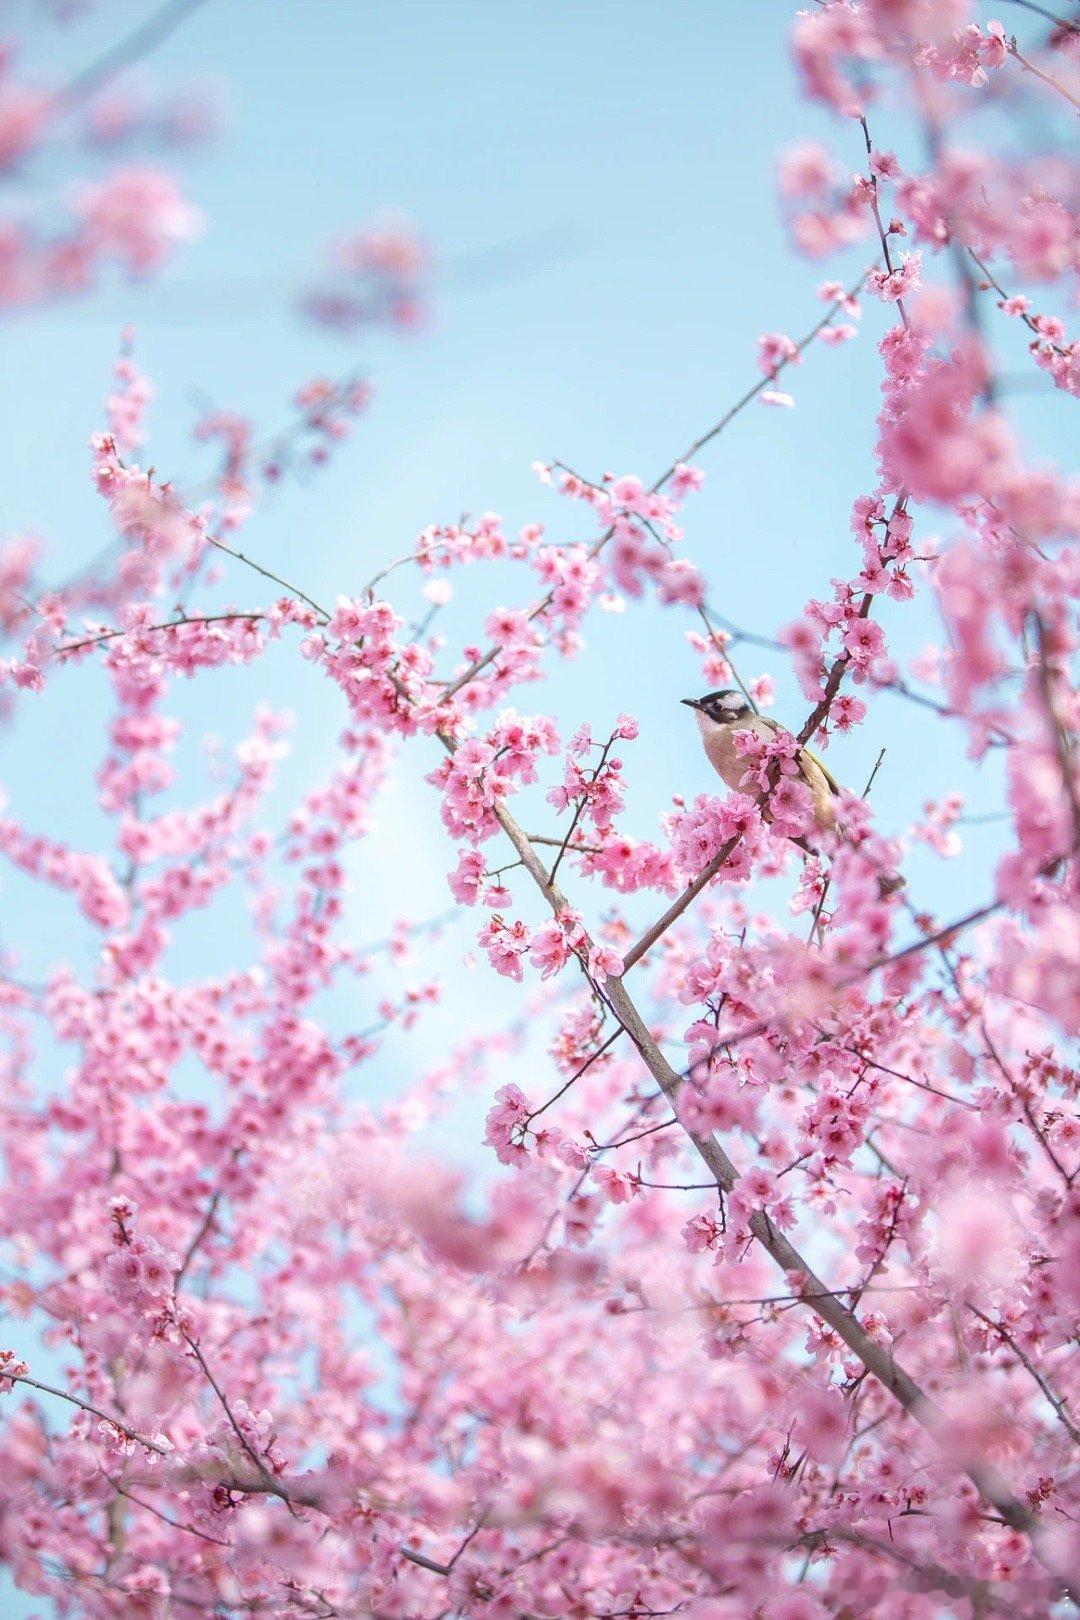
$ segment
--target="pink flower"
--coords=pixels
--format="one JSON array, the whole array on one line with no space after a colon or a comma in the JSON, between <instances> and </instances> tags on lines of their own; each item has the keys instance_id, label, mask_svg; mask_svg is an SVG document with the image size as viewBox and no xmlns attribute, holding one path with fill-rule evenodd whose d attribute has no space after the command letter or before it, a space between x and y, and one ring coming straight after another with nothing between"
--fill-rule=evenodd
<instances>
[{"instance_id":1,"label":"pink flower","mask_svg":"<svg viewBox=\"0 0 1080 1620\"><path fill-rule=\"evenodd\" d=\"M704 471L694 466L679 462L675 466L667 486L673 497L679 500L684 499L686 495L700 491L704 484L706 475Z\"/></svg>"},{"instance_id":2,"label":"pink flower","mask_svg":"<svg viewBox=\"0 0 1080 1620\"><path fill-rule=\"evenodd\" d=\"M533 931L529 955L530 963L540 971L542 978L546 979L558 973L569 959L571 954L570 946L564 931L557 921L552 920Z\"/></svg>"},{"instance_id":3,"label":"pink flower","mask_svg":"<svg viewBox=\"0 0 1080 1620\"><path fill-rule=\"evenodd\" d=\"M836 281L826 281L817 288L815 296L827 303L838 303L841 309L853 319L860 319L861 311L857 296L847 293L842 282Z\"/></svg>"},{"instance_id":4,"label":"pink flower","mask_svg":"<svg viewBox=\"0 0 1080 1620\"><path fill-rule=\"evenodd\" d=\"M644 487L641 479L632 475L618 478L612 481L609 491L612 500L616 505L635 512L643 509L646 499Z\"/></svg>"},{"instance_id":5,"label":"pink flower","mask_svg":"<svg viewBox=\"0 0 1080 1620\"><path fill-rule=\"evenodd\" d=\"M766 377L774 377L782 366L800 358L797 346L791 338L782 333L767 333L758 338L758 366Z\"/></svg>"},{"instance_id":6,"label":"pink flower","mask_svg":"<svg viewBox=\"0 0 1080 1620\"><path fill-rule=\"evenodd\" d=\"M19 1359L13 1350L5 1349L0 1349L0 1394L7 1393L13 1389L16 1381L28 1375L30 1366L24 1361Z\"/></svg>"},{"instance_id":7,"label":"pink flower","mask_svg":"<svg viewBox=\"0 0 1080 1620\"><path fill-rule=\"evenodd\" d=\"M496 1101L486 1118L485 1142L494 1148L500 1162L510 1165L520 1165L527 1157L523 1139L529 1112L527 1100L517 1085L509 1084L498 1089L495 1095Z\"/></svg>"},{"instance_id":8,"label":"pink flower","mask_svg":"<svg viewBox=\"0 0 1080 1620\"><path fill-rule=\"evenodd\" d=\"M845 734L861 723L865 718L867 711L866 704L850 693L841 693L834 699L830 712L831 723L840 734Z\"/></svg>"},{"instance_id":9,"label":"pink flower","mask_svg":"<svg viewBox=\"0 0 1080 1620\"><path fill-rule=\"evenodd\" d=\"M1008 40L1005 29L1000 21L990 20L986 25L984 38L981 48L982 61L989 67L1000 68L1005 64L1009 54Z\"/></svg>"},{"instance_id":10,"label":"pink flower","mask_svg":"<svg viewBox=\"0 0 1080 1620\"><path fill-rule=\"evenodd\" d=\"M791 199L816 195L828 189L834 181L835 169L832 157L824 147L817 142L803 141L789 147L781 156L778 166L778 184L781 195Z\"/></svg>"},{"instance_id":11,"label":"pink flower","mask_svg":"<svg viewBox=\"0 0 1080 1620\"><path fill-rule=\"evenodd\" d=\"M712 1215L700 1214L690 1219L682 1228L682 1235L687 1248L693 1253L699 1253L717 1247L722 1234L720 1224Z\"/></svg>"},{"instance_id":12,"label":"pink flower","mask_svg":"<svg viewBox=\"0 0 1080 1620\"><path fill-rule=\"evenodd\" d=\"M879 624L868 618L855 618L844 631L843 643L854 667L864 671L877 659L884 655L885 647L884 634Z\"/></svg>"},{"instance_id":13,"label":"pink flower","mask_svg":"<svg viewBox=\"0 0 1080 1620\"><path fill-rule=\"evenodd\" d=\"M617 1170L601 1165L594 1165L591 1171L592 1177L612 1204L624 1204L641 1193L640 1184L634 1179Z\"/></svg>"},{"instance_id":14,"label":"pink flower","mask_svg":"<svg viewBox=\"0 0 1080 1620\"><path fill-rule=\"evenodd\" d=\"M174 180L162 171L149 168L132 168L118 171L103 183L84 187L78 205L94 248L116 254L133 275L143 275L159 267L177 244L192 239L199 227L199 215L183 198Z\"/></svg>"},{"instance_id":15,"label":"pink flower","mask_svg":"<svg viewBox=\"0 0 1080 1620\"><path fill-rule=\"evenodd\" d=\"M448 875L448 882L454 898L461 904L474 905L479 898L484 879L485 863L483 855L478 850L462 850L459 854L457 869Z\"/></svg>"},{"instance_id":16,"label":"pink flower","mask_svg":"<svg viewBox=\"0 0 1080 1620\"><path fill-rule=\"evenodd\" d=\"M890 151L883 152L875 149L870 152L869 165L873 173L880 179L899 179L902 173L900 165L895 153Z\"/></svg>"},{"instance_id":17,"label":"pink flower","mask_svg":"<svg viewBox=\"0 0 1080 1620\"><path fill-rule=\"evenodd\" d=\"M479 944L486 949L490 963L499 974L521 982L523 977L523 958L528 953L531 942L531 933L524 923L519 920L507 925L499 915L494 915L480 930L477 937Z\"/></svg>"},{"instance_id":18,"label":"pink flower","mask_svg":"<svg viewBox=\"0 0 1080 1620\"><path fill-rule=\"evenodd\" d=\"M921 283L921 253L903 253L899 266L890 272L883 269L874 270L868 275L866 284L868 289L885 302L896 302L918 288Z\"/></svg>"},{"instance_id":19,"label":"pink flower","mask_svg":"<svg viewBox=\"0 0 1080 1620\"><path fill-rule=\"evenodd\" d=\"M588 971L591 977L602 984L608 980L620 978L624 970L623 958L612 947L596 947L590 951L588 958Z\"/></svg>"}]
</instances>

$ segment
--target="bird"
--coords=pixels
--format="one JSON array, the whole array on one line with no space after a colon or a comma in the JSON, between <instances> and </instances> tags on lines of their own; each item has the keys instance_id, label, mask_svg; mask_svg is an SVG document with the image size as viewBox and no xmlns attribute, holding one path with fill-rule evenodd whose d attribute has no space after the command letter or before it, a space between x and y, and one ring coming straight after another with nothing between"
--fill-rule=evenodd
<instances>
[{"instance_id":1,"label":"bird","mask_svg":"<svg viewBox=\"0 0 1080 1620\"><path fill-rule=\"evenodd\" d=\"M695 711L706 755L714 769L729 787L742 790L748 763L735 746L736 733L748 730L765 742L786 730L780 723L757 712L743 694L731 688L708 693L699 698L685 698L680 701ZM824 762L807 747L801 746L796 757L801 779L809 789L814 818L819 830L826 833L835 827L842 788ZM891 871L878 873L879 891L883 899L906 886L902 875ZM808 838L796 836L791 840L811 856L819 853ZM772 817L766 804L762 812L765 820L771 822Z\"/></svg>"},{"instance_id":2,"label":"bird","mask_svg":"<svg viewBox=\"0 0 1080 1620\"><path fill-rule=\"evenodd\" d=\"M748 767L746 759L736 749L735 738L740 731L748 731L766 742L785 729L778 722L755 711L743 695L734 689L721 689L697 698L685 698L680 700L695 711L706 755L715 770L729 787L740 789ZM804 745L797 756L801 779L810 790L814 818L820 830L829 831L836 825L837 803L841 790L839 783L820 759ZM772 820L766 807L765 820Z\"/></svg>"}]
</instances>

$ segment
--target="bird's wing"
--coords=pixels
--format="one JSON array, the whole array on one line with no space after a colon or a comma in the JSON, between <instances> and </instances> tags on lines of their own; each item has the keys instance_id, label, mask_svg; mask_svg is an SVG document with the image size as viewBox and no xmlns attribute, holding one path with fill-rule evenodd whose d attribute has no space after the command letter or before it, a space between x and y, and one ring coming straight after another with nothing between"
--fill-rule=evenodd
<instances>
[{"instance_id":1,"label":"bird's wing","mask_svg":"<svg viewBox=\"0 0 1080 1620\"><path fill-rule=\"evenodd\" d=\"M829 769L815 752L804 746L801 751L816 765L826 779L833 794L839 796L841 789L840 785Z\"/></svg>"},{"instance_id":2,"label":"bird's wing","mask_svg":"<svg viewBox=\"0 0 1080 1620\"><path fill-rule=\"evenodd\" d=\"M818 755L804 745L799 752L804 755L820 770L833 794L839 796L841 789L840 785L829 769ZM763 715L758 715L758 719L772 732L778 732L785 729L780 723L770 717Z\"/></svg>"}]
</instances>

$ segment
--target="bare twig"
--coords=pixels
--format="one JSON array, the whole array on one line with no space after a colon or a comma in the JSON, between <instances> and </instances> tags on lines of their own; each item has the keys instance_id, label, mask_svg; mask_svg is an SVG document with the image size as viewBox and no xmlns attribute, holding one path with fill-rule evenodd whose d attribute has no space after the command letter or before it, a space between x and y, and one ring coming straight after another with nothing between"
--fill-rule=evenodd
<instances>
[{"instance_id":1,"label":"bare twig","mask_svg":"<svg viewBox=\"0 0 1080 1620\"><path fill-rule=\"evenodd\" d=\"M1080 101L1063 85L1051 75L1046 73L1019 51L1015 37L1008 42L1008 53L1015 59L1023 70L1031 74L1066 100L1076 111L1080 114Z\"/></svg>"},{"instance_id":2,"label":"bare twig","mask_svg":"<svg viewBox=\"0 0 1080 1620\"><path fill-rule=\"evenodd\" d=\"M1062 17L1031 0L1006 0L1006 3L1014 4L1042 17L1064 32L1072 32L1080 35L1080 24Z\"/></svg>"},{"instance_id":3,"label":"bare twig","mask_svg":"<svg viewBox=\"0 0 1080 1620\"><path fill-rule=\"evenodd\" d=\"M58 92L57 99L62 106L74 108L90 98L127 68L142 59L167 39L206 0L169 0L128 35L115 43L93 62L79 72Z\"/></svg>"},{"instance_id":4,"label":"bare twig","mask_svg":"<svg viewBox=\"0 0 1080 1620\"><path fill-rule=\"evenodd\" d=\"M969 1301L966 1307L993 1332L1012 1352L1034 1380L1075 1444L1080 1447L1080 1431L1069 1415L1067 1409L1067 1398L1058 1395L1004 1326L985 1314Z\"/></svg>"}]
</instances>

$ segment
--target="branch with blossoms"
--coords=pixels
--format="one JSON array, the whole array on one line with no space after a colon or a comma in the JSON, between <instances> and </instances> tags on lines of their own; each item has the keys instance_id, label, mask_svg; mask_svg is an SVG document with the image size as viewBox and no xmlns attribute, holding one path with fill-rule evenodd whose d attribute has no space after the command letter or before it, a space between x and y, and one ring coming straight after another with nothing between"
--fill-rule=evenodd
<instances>
[{"instance_id":1,"label":"branch with blossoms","mask_svg":"<svg viewBox=\"0 0 1080 1620\"><path fill-rule=\"evenodd\" d=\"M1033 284L1064 292L1073 232L1062 169L959 145L986 92L1006 117L1023 67L1001 29L940 9L833 0L793 20L794 59L808 96L861 128L869 172L845 183L824 147L785 155L780 189L796 246L814 256L867 240L878 260L850 286L829 278L806 336L761 335L755 382L655 481L537 464L556 521L508 531L496 513L432 524L353 594L325 604L247 539L262 437L226 412L203 418L224 459L206 506L137 464L150 385L124 352L92 470L117 540L108 578L40 594L24 547L0 570L0 623L20 645L0 676L17 718L101 674L112 710L97 789L111 844L103 854L27 826L17 781L0 820L0 856L75 921L70 952L31 983L6 938L0 970L0 1102L5 1114L2 1303L19 1346L0 1355L3 1551L17 1585L87 1616L178 1608L301 1615L749 1615L764 1620L912 1613L1047 1614L1080 1601L1075 1561L1078 1247L1075 911L1080 830L1073 620L1078 507L1066 478L1034 460L1007 418L979 312L988 289L1026 321L1037 364L1070 393L1074 353ZM825 349L839 367L865 299L884 311L874 485L851 500L852 562L787 625L732 626L693 551L700 457L751 411L795 406L794 367ZM645 837L626 807L646 789L639 724L597 686L565 731L542 705L516 707L558 661L581 657L596 613L620 610L666 654L680 634L707 686L738 685L768 715L775 685L741 650L792 672L805 700L798 730L735 730L736 787L674 799ZM385 791L408 759L439 750L426 782L451 847L450 892L514 1010L506 1024L479 994L480 1031L454 1038L423 925L377 923L352 942L346 899ZM279 815L274 785L296 733L265 707L204 790L184 795L173 689L300 651L297 702L321 678L346 719L332 766ZM890 692L951 743L924 750L934 797L907 830L841 789L833 829L816 825L802 754L859 730ZM949 773L957 737L1001 765L1007 829L971 894L946 907L936 882L974 822ZM908 99L932 140L921 172L874 143L884 92ZM294 443L336 442L347 403L332 384L299 391ZM463 1110L481 1095L495 1164L484 1186L454 1163ZM941 643L902 669L889 621L919 598L934 612ZM484 629L455 646L431 627L466 565ZM373 260L412 273L398 242L355 251L361 319ZM1065 89L1074 44L1020 51ZM238 568L272 600L238 609L218 574ZM516 606L485 598L489 578L524 577Z\"/></svg>"}]
</instances>

